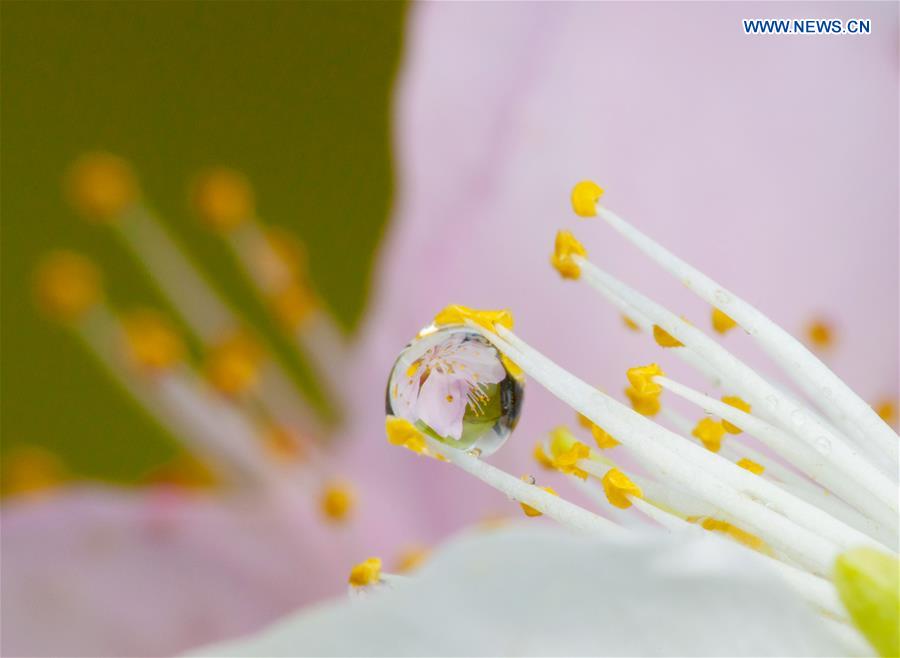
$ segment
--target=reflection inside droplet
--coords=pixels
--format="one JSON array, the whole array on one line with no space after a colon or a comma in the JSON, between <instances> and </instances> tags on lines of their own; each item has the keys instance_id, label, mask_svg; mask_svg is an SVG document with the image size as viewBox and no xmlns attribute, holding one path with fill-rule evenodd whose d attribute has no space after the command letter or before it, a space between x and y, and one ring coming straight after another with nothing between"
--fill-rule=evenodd
<instances>
[{"instance_id":1,"label":"reflection inside droplet","mask_svg":"<svg viewBox=\"0 0 900 658\"><path fill-rule=\"evenodd\" d=\"M389 379L386 400L387 413L408 420L426 434L457 449L480 451L480 455L490 455L503 444L517 423L521 409L524 383L524 378L512 374L496 348L480 335L460 325L425 330L403 350L394 365Z\"/></svg>"}]
</instances>

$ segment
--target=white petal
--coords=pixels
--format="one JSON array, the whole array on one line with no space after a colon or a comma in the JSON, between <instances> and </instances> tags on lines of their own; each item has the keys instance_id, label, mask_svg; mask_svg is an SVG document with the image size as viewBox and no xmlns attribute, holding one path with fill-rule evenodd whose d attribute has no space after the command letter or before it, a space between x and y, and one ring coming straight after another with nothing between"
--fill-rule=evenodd
<instances>
[{"instance_id":1,"label":"white petal","mask_svg":"<svg viewBox=\"0 0 900 658\"><path fill-rule=\"evenodd\" d=\"M292 655L354 656L463 655L756 655L834 655L839 652L821 623L770 574L721 541L650 536L618 543L574 536L560 530L535 524L496 532L471 532L448 544L407 584L361 602L333 602L310 608L245 641L209 648L207 655L225 656Z\"/></svg>"}]
</instances>

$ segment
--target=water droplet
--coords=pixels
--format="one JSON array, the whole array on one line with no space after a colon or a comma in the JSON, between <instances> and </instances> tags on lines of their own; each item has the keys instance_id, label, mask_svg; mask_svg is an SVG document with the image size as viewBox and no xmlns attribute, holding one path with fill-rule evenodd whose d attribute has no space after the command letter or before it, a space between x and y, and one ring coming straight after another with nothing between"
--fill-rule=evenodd
<instances>
[{"instance_id":1,"label":"water droplet","mask_svg":"<svg viewBox=\"0 0 900 658\"><path fill-rule=\"evenodd\" d=\"M821 454L826 456L831 453L831 443L829 439L824 436L820 436L815 440L814 445L816 450Z\"/></svg>"},{"instance_id":2,"label":"water droplet","mask_svg":"<svg viewBox=\"0 0 900 658\"><path fill-rule=\"evenodd\" d=\"M727 304L732 300L732 296L726 291L722 289L717 289L714 294L714 297L717 303L723 304Z\"/></svg>"},{"instance_id":3,"label":"water droplet","mask_svg":"<svg viewBox=\"0 0 900 658\"><path fill-rule=\"evenodd\" d=\"M806 417L803 411L799 409L793 411L791 415L791 419L794 425L798 427L802 427L806 422Z\"/></svg>"},{"instance_id":4,"label":"water droplet","mask_svg":"<svg viewBox=\"0 0 900 658\"><path fill-rule=\"evenodd\" d=\"M525 377L513 375L501 358L500 352L483 337L464 327L450 326L424 331L403 350L395 363L388 381L386 400L386 413L411 421L420 431L453 448L490 455L502 445L515 427L521 411Z\"/></svg>"}]
</instances>

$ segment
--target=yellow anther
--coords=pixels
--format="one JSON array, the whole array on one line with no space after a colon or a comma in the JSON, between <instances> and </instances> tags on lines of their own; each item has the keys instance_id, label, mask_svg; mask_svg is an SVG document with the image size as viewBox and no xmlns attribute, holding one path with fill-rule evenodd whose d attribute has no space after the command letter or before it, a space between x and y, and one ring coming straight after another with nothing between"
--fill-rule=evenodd
<instances>
[{"instance_id":1,"label":"yellow anther","mask_svg":"<svg viewBox=\"0 0 900 658\"><path fill-rule=\"evenodd\" d=\"M62 463L54 453L36 446L16 446L4 457L3 468L2 488L5 495L25 495L29 496L42 495L58 487L64 481L66 473Z\"/></svg>"},{"instance_id":2,"label":"yellow anther","mask_svg":"<svg viewBox=\"0 0 900 658\"><path fill-rule=\"evenodd\" d=\"M258 382L259 370L263 355L261 349L250 337L242 332L209 349L205 366L205 373L211 384L220 392L228 396L238 396L254 388Z\"/></svg>"},{"instance_id":3,"label":"yellow anther","mask_svg":"<svg viewBox=\"0 0 900 658\"><path fill-rule=\"evenodd\" d=\"M195 182L192 191L192 198L195 209L202 221L215 230L226 232L252 218L255 213L253 191L246 177L235 171L225 168L215 168L200 175Z\"/></svg>"},{"instance_id":4,"label":"yellow anther","mask_svg":"<svg viewBox=\"0 0 900 658\"><path fill-rule=\"evenodd\" d=\"M417 569L428 557L430 553L429 549L423 546L414 545L406 548L398 555L395 568L395 571L402 574L411 572Z\"/></svg>"},{"instance_id":5,"label":"yellow anther","mask_svg":"<svg viewBox=\"0 0 900 658\"><path fill-rule=\"evenodd\" d=\"M279 228L267 228L264 235L269 254L275 257L277 264L286 269L291 275L298 276L306 272L307 254L304 245L297 238L287 231ZM263 257L261 263L264 268L268 259Z\"/></svg>"},{"instance_id":6,"label":"yellow anther","mask_svg":"<svg viewBox=\"0 0 900 658\"><path fill-rule=\"evenodd\" d=\"M501 354L501 361L509 374L518 381L524 380L524 372L521 367L510 359L505 354Z\"/></svg>"},{"instance_id":7,"label":"yellow anther","mask_svg":"<svg viewBox=\"0 0 900 658\"><path fill-rule=\"evenodd\" d=\"M185 451L181 451L172 459L149 472L143 481L151 485L166 485L195 490L209 490L215 488L219 483L217 476L210 466L202 461L197 456Z\"/></svg>"},{"instance_id":8,"label":"yellow anther","mask_svg":"<svg viewBox=\"0 0 900 658\"><path fill-rule=\"evenodd\" d=\"M479 310L459 305L449 305L439 312L434 319L434 325L439 326L465 324L469 320L492 332L496 332L495 325L499 325L507 329L513 329L513 318L510 310Z\"/></svg>"},{"instance_id":9,"label":"yellow anther","mask_svg":"<svg viewBox=\"0 0 900 658\"><path fill-rule=\"evenodd\" d=\"M660 395L643 395L634 388L628 387L624 392L629 399L634 410L638 413L647 416L654 416L661 410Z\"/></svg>"},{"instance_id":10,"label":"yellow anther","mask_svg":"<svg viewBox=\"0 0 900 658\"><path fill-rule=\"evenodd\" d=\"M392 416L387 416L385 422L386 435L389 443L393 445L402 446L418 454L428 454L427 445L423 434L409 421L403 418Z\"/></svg>"},{"instance_id":11,"label":"yellow anther","mask_svg":"<svg viewBox=\"0 0 900 658\"><path fill-rule=\"evenodd\" d=\"M897 408L895 404L892 400L886 399L876 404L873 408L876 412L884 421L890 425L895 425L897 418Z\"/></svg>"},{"instance_id":12,"label":"yellow anther","mask_svg":"<svg viewBox=\"0 0 900 658\"><path fill-rule=\"evenodd\" d=\"M833 326L825 319L818 318L811 321L806 328L806 335L808 340L812 347L821 350L825 350L833 346L835 339Z\"/></svg>"},{"instance_id":13,"label":"yellow anther","mask_svg":"<svg viewBox=\"0 0 900 658\"><path fill-rule=\"evenodd\" d=\"M34 282L34 289L36 301L39 307L50 316L67 321L75 321L86 311L100 300L102 294L100 273L90 260L76 253L65 251L57 251L46 256L37 269Z\"/></svg>"},{"instance_id":14,"label":"yellow anther","mask_svg":"<svg viewBox=\"0 0 900 658\"><path fill-rule=\"evenodd\" d=\"M576 279L580 278L580 267L575 261L573 256L587 257L587 253L584 247L574 236L570 231L558 231L556 236L554 252L551 257L551 263L563 278Z\"/></svg>"},{"instance_id":15,"label":"yellow anther","mask_svg":"<svg viewBox=\"0 0 900 658\"><path fill-rule=\"evenodd\" d=\"M737 463L738 466L747 470L757 475L761 475L765 469L762 465L747 458L741 458Z\"/></svg>"},{"instance_id":16,"label":"yellow anther","mask_svg":"<svg viewBox=\"0 0 900 658\"><path fill-rule=\"evenodd\" d=\"M664 348L671 348L682 347L685 345L682 343L673 336L657 325L653 325L653 335L654 339L658 345Z\"/></svg>"},{"instance_id":17,"label":"yellow anther","mask_svg":"<svg viewBox=\"0 0 900 658\"><path fill-rule=\"evenodd\" d=\"M71 166L65 181L66 194L74 208L87 219L104 222L113 221L138 199L139 193L138 186L132 170L126 161L109 153L97 152L83 155Z\"/></svg>"},{"instance_id":18,"label":"yellow anther","mask_svg":"<svg viewBox=\"0 0 900 658\"><path fill-rule=\"evenodd\" d=\"M121 322L130 359L137 368L148 373L158 373L166 370L182 360L185 352L183 342L169 321L161 314L149 309L141 309L129 313L122 318Z\"/></svg>"},{"instance_id":19,"label":"yellow anther","mask_svg":"<svg viewBox=\"0 0 900 658\"><path fill-rule=\"evenodd\" d=\"M577 413L576 416L578 424L585 429L590 430L594 425L592 421L581 413Z\"/></svg>"},{"instance_id":20,"label":"yellow anther","mask_svg":"<svg viewBox=\"0 0 900 658\"><path fill-rule=\"evenodd\" d=\"M354 587L363 587L376 584L380 581L382 563L380 559L376 557L371 557L356 565L352 568L348 580L349 584Z\"/></svg>"},{"instance_id":21,"label":"yellow anther","mask_svg":"<svg viewBox=\"0 0 900 658\"><path fill-rule=\"evenodd\" d=\"M345 483L333 482L325 486L320 498L320 508L325 517L330 521L337 522L341 522L346 520L352 512L355 505L355 495L349 485Z\"/></svg>"},{"instance_id":22,"label":"yellow anther","mask_svg":"<svg viewBox=\"0 0 900 658\"><path fill-rule=\"evenodd\" d=\"M722 402L739 410L749 414L752 406L739 397L735 396L726 396L721 398ZM722 424L726 431L732 434L738 434L742 433L742 429L722 419Z\"/></svg>"},{"instance_id":23,"label":"yellow anther","mask_svg":"<svg viewBox=\"0 0 900 658\"><path fill-rule=\"evenodd\" d=\"M280 288L268 296L268 302L273 314L285 329L292 331L299 329L311 318L320 305L318 298L313 290L301 280L297 279Z\"/></svg>"},{"instance_id":24,"label":"yellow anther","mask_svg":"<svg viewBox=\"0 0 900 658\"><path fill-rule=\"evenodd\" d=\"M640 331L640 326L636 322L626 315L622 315L621 317L624 324L629 330L636 332Z\"/></svg>"},{"instance_id":25,"label":"yellow anther","mask_svg":"<svg viewBox=\"0 0 900 658\"><path fill-rule=\"evenodd\" d=\"M582 459L588 459L590 456L590 448L582 442L575 441L571 447L555 456L554 463L555 467L562 473L574 475L582 479L587 479L588 473L577 466L577 462Z\"/></svg>"},{"instance_id":26,"label":"yellow anther","mask_svg":"<svg viewBox=\"0 0 900 658\"><path fill-rule=\"evenodd\" d=\"M662 376L665 374L661 369L659 365L654 363L644 366L638 366L629 369L626 374L629 381L633 389L639 394L643 396L656 396L660 395L662 391L662 387L652 379L657 376Z\"/></svg>"},{"instance_id":27,"label":"yellow anther","mask_svg":"<svg viewBox=\"0 0 900 658\"><path fill-rule=\"evenodd\" d=\"M287 463L303 462L306 457L306 449L289 428L278 424L272 424L266 428L263 434L264 445L268 453L276 460Z\"/></svg>"},{"instance_id":28,"label":"yellow anther","mask_svg":"<svg viewBox=\"0 0 900 658\"><path fill-rule=\"evenodd\" d=\"M545 453L542 442L536 442L533 452L533 456L538 463L545 468L550 469L554 469L554 461Z\"/></svg>"},{"instance_id":29,"label":"yellow anther","mask_svg":"<svg viewBox=\"0 0 900 658\"><path fill-rule=\"evenodd\" d=\"M591 432L597 444L600 449L611 449L621 444L602 428L592 423Z\"/></svg>"},{"instance_id":30,"label":"yellow anther","mask_svg":"<svg viewBox=\"0 0 900 658\"><path fill-rule=\"evenodd\" d=\"M711 322L715 331L721 334L725 334L738 325L733 319L718 308L713 307L711 313Z\"/></svg>"},{"instance_id":31,"label":"yellow anther","mask_svg":"<svg viewBox=\"0 0 900 658\"><path fill-rule=\"evenodd\" d=\"M601 481L607 498L610 503L617 508L626 509L632 505L630 497L635 496L639 498L643 497L642 490L623 473L617 469L613 468L606 472Z\"/></svg>"},{"instance_id":32,"label":"yellow anther","mask_svg":"<svg viewBox=\"0 0 900 658\"><path fill-rule=\"evenodd\" d=\"M770 549L762 539L755 535L741 529L728 522L710 517L688 517L688 522L699 522L701 526L708 531L719 532L748 547L761 552L769 553Z\"/></svg>"},{"instance_id":33,"label":"yellow anther","mask_svg":"<svg viewBox=\"0 0 900 658\"><path fill-rule=\"evenodd\" d=\"M526 516L530 517L534 517L541 516L542 512L524 503L519 502L521 507ZM539 487L544 491L554 496L558 497L558 493L551 487ZM527 479L523 477L522 480Z\"/></svg>"},{"instance_id":34,"label":"yellow anther","mask_svg":"<svg viewBox=\"0 0 900 658\"><path fill-rule=\"evenodd\" d=\"M720 450L723 437L725 433L725 429L721 423L705 417L701 419L692 431L692 435L700 440L709 451L716 452Z\"/></svg>"},{"instance_id":35,"label":"yellow anther","mask_svg":"<svg viewBox=\"0 0 900 658\"><path fill-rule=\"evenodd\" d=\"M574 187L571 194L572 208L576 214L582 217L592 217L597 215L597 203L605 191L595 183L587 180L577 183Z\"/></svg>"}]
</instances>

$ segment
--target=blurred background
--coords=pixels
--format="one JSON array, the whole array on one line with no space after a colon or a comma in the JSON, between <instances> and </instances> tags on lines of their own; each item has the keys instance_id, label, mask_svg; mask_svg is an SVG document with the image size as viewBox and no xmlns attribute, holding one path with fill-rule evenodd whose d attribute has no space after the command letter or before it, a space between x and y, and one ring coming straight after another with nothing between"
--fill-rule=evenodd
<instances>
[{"instance_id":1,"label":"blurred background","mask_svg":"<svg viewBox=\"0 0 900 658\"><path fill-rule=\"evenodd\" d=\"M255 185L260 217L299 236L308 246L310 277L343 326L353 328L363 307L374 251L390 207L392 192L390 141L391 88L400 58L405 3L176 3L161 9L152 3L3 3L2 297L3 388L2 449L4 464L24 447L41 447L56 455L71 476L135 483L175 456L178 445L118 391L76 340L36 312L30 279L42 254L62 246L85 252L103 268L108 295L115 304L165 306L140 269L102 227L85 225L63 198L63 176L76 157L87 151L106 150L132 161L146 197L165 223L202 262L228 297L279 344L279 337L220 243L199 224L189 205L189 184L198 171L220 164L240 169ZM285 351L293 374L304 381L303 367Z\"/></svg>"},{"instance_id":2,"label":"blurred background","mask_svg":"<svg viewBox=\"0 0 900 658\"><path fill-rule=\"evenodd\" d=\"M517 504L446 465L388 445L383 433L385 381L402 347L446 304L512 309L520 336L577 375L624 401L626 368L658 360L671 375L701 388L708 384L643 334L627 330L620 315L586 287L562 280L547 263L557 229L573 229L597 263L710 332L710 308L600 224L574 218L568 199L574 182L593 177L606 189L609 207L756 306L804 342L895 427L898 385L898 53L897 6L887 3L685 3L117 2L2 3L2 241L2 445L3 583L4 655L165 655L256 630L300 606L343 592L351 565L377 554L391 571L409 572L454 531L523 516ZM181 308L161 293L145 261L190 289L169 248L139 232L158 223L192 256L197 268L273 352L268 361L243 344L198 336L184 317L205 316L203 295ZM163 311L171 328L144 317L135 332L97 333L86 312L57 321L38 310L35 290L60 302L84 294L84 267L68 260L37 287L35 275L47 252L61 248L80 252L101 272L110 309L149 307ZM511 473L563 479L537 469L533 444L561 423L577 427L572 409L531 383L516 435L490 462ZM817 13L873 20L871 36L747 37L740 18L805 18ZM111 222L86 219L65 192L75 162L94 165L93 194L124 196ZM198 219L197 175L218 167L232 168L206 202L243 213L238 229ZM774 382L787 379L742 331L715 337ZM95 355L110 349L123 382L166 403L148 413L114 383ZM272 395L259 364L279 364L302 395ZM238 434L247 439L218 483L206 470ZM171 407L202 421L199 436L165 429ZM288 298L255 290L286 276ZM676 401L671 405L693 424L704 414ZM137 198L128 190L129 164L141 189ZM124 159L79 160L100 150ZM188 358L181 360L173 335L185 340ZM322 418L293 424L292 412Z\"/></svg>"}]
</instances>

